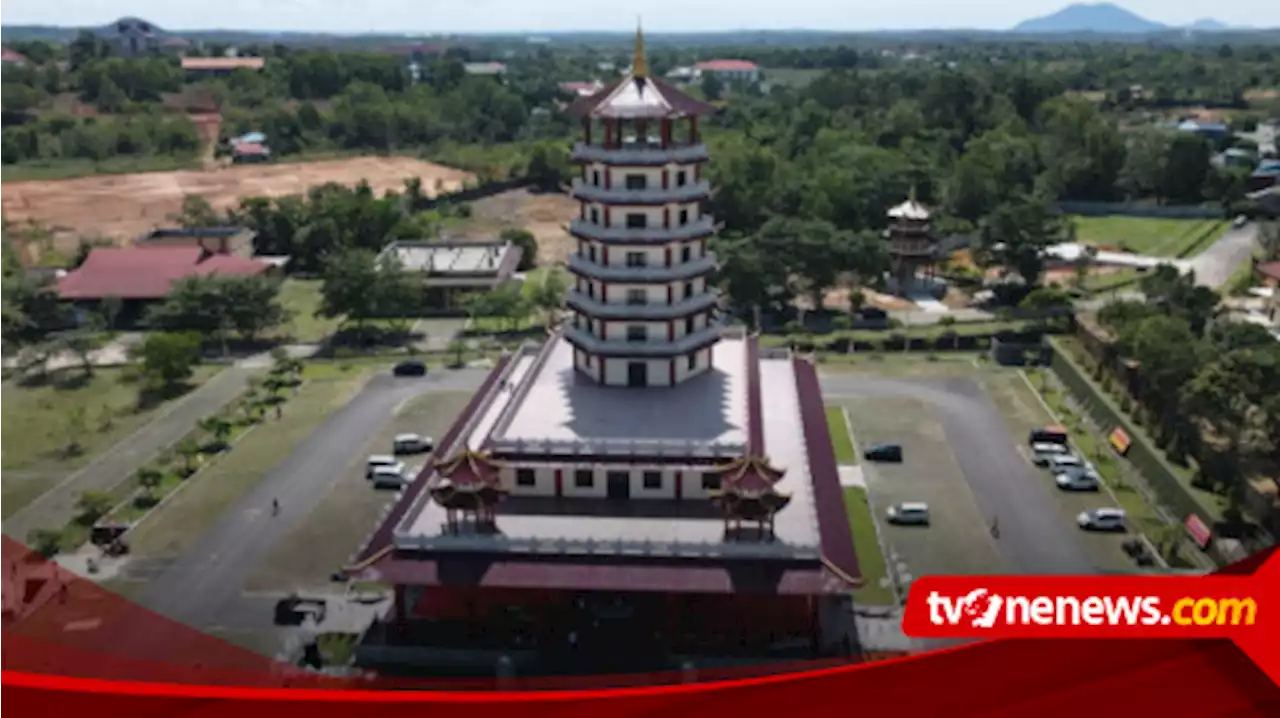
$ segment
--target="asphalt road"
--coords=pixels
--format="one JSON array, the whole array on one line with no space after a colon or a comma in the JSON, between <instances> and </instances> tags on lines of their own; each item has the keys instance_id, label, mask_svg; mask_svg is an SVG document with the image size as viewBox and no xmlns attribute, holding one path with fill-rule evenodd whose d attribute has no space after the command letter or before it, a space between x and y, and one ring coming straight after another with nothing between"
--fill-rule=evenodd
<instances>
[{"instance_id":1,"label":"asphalt road","mask_svg":"<svg viewBox=\"0 0 1280 718\"><path fill-rule=\"evenodd\" d=\"M1089 574L1096 570L1075 533L1076 528L1063 520L1062 514L1043 482L1010 441L1004 419L978 384L966 379L905 381L873 377L824 375L820 378L824 397L909 397L931 405L960 468L984 516L998 516L1001 535L997 545L1009 573L1034 574Z\"/></svg>"},{"instance_id":2,"label":"asphalt road","mask_svg":"<svg viewBox=\"0 0 1280 718\"><path fill-rule=\"evenodd\" d=\"M1249 259L1256 244L1258 229L1257 223L1251 222L1243 227L1231 229L1205 250L1189 260L1190 267L1195 271L1196 283L1202 286L1217 288L1225 284L1236 270Z\"/></svg>"},{"instance_id":3,"label":"asphalt road","mask_svg":"<svg viewBox=\"0 0 1280 718\"><path fill-rule=\"evenodd\" d=\"M239 504L229 511L187 551L152 580L137 601L150 609L196 628L216 625L223 610L234 612L244 584L272 547L316 507L350 464L355 451L372 439L393 416L398 404L431 391L454 391L478 386L486 372L467 370L434 374L421 378L396 378L386 374L373 377L353 400L329 417L293 454L283 459ZM281 515L273 517L270 509L273 498L280 501Z\"/></svg>"}]
</instances>

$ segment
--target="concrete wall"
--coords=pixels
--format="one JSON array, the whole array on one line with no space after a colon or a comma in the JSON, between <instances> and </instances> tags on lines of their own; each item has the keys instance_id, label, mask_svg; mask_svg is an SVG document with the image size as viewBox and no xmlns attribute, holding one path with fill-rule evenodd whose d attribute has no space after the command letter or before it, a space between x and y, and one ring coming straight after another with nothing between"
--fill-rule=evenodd
<instances>
[{"instance_id":1,"label":"concrete wall","mask_svg":"<svg viewBox=\"0 0 1280 718\"><path fill-rule=\"evenodd\" d=\"M629 364L639 360L647 365L646 376L649 386L670 386L673 369L676 384L706 371L712 366L712 348L707 348L694 353L691 360L689 355L680 356L673 359L637 359L610 357L593 357L581 352L575 352L575 367L580 371L600 382L610 386L629 386Z\"/></svg>"},{"instance_id":2,"label":"concrete wall","mask_svg":"<svg viewBox=\"0 0 1280 718\"><path fill-rule=\"evenodd\" d=\"M679 181L679 172L685 172L684 185L694 184L697 176L696 164L684 164L670 163L664 166L607 166L601 163L589 163L585 165L586 171L584 179L589 184L596 185L597 172L599 175L599 186L604 186L607 178L608 186L614 189L626 188L626 175L645 175L647 188L654 189L662 188L663 172L667 172L668 186L672 188L682 186Z\"/></svg>"},{"instance_id":3,"label":"concrete wall","mask_svg":"<svg viewBox=\"0 0 1280 718\"><path fill-rule=\"evenodd\" d=\"M518 466L503 467L500 471L501 484L515 496L556 497L556 472L560 472L561 496L579 498L606 498L608 489L608 475L613 472L625 472L628 476L630 498L638 500L671 500L675 499L706 500L709 493L702 485L703 467L650 465L549 463L526 466L534 472L535 484L522 486L517 483ZM590 487L579 487L576 482L576 471L591 471L592 482ZM660 485L655 488L645 488L645 475L651 472L659 474Z\"/></svg>"}]
</instances>

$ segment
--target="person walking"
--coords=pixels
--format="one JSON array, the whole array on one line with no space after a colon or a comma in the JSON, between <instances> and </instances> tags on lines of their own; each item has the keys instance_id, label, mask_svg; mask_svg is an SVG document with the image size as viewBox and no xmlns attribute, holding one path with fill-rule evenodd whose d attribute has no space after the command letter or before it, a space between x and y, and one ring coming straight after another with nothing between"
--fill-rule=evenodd
<instances>
[{"instance_id":1,"label":"person walking","mask_svg":"<svg viewBox=\"0 0 1280 718\"><path fill-rule=\"evenodd\" d=\"M272 503L272 516L279 516L280 509L279 502L277 498L273 498Z\"/></svg>"}]
</instances>

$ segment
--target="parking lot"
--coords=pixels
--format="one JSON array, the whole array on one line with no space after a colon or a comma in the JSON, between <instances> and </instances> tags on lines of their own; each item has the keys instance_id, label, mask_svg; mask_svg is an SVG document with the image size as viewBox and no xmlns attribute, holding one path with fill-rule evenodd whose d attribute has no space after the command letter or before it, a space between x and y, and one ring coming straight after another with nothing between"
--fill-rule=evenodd
<instances>
[{"instance_id":1,"label":"parking lot","mask_svg":"<svg viewBox=\"0 0 1280 718\"><path fill-rule=\"evenodd\" d=\"M330 585L329 576L344 565L373 531L384 511L398 494L392 489L375 489L365 477L365 464L370 455L391 453L392 441L396 434L410 432L435 437L443 435L471 397L467 392L434 392L410 400L398 408L394 420L381 429L374 438L364 445L352 446L348 463L340 469L342 475L311 513L270 550L265 561L250 576L246 589L252 591L280 591L324 588ZM411 472L416 473L426 460L427 454L402 457Z\"/></svg>"},{"instance_id":2,"label":"parking lot","mask_svg":"<svg viewBox=\"0 0 1280 718\"><path fill-rule=\"evenodd\" d=\"M989 517L983 516L947 443L943 429L924 402L911 398L880 397L839 400L838 404L847 410L853 433L861 449L882 442L902 444L904 451L903 463L862 463L874 515L880 523L888 554L886 560L904 585L912 576L931 574L975 574L998 573L1007 570L988 529ZM899 502L926 502L931 508L930 526L890 526L884 519L885 509Z\"/></svg>"}]
</instances>

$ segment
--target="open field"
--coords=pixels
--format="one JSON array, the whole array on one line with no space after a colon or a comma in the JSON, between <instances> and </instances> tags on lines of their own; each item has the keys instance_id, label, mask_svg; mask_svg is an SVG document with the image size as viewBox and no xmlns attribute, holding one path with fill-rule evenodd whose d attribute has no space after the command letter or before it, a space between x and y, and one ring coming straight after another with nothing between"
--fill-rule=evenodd
<instances>
[{"instance_id":1,"label":"open field","mask_svg":"<svg viewBox=\"0 0 1280 718\"><path fill-rule=\"evenodd\" d=\"M363 383L364 372L354 371L340 376L317 378L308 375L297 396L291 398L284 406L283 418L278 420L269 415L263 423L251 428L224 456L192 478L190 483L166 505L149 516L130 533L130 540L135 557L173 556L179 554L213 524L295 447L302 442L333 412L347 403Z\"/></svg>"},{"instance_id":2,"label":"open field","mask_svg":"<svg viewBox=\"0 0 1280 718\"><path fill-rule=\"evenodd\" d=\"M579 214L579 204L567 195L559 193L534 193L527 189L517 189L480 199L472 203L473 218L463 233L478 239L495 238L502 229L510 227L525 229L533 234L538 244L538 265L543 266L560 265L576 248L575 242L565 229L571 219Z\"/></svg>"},{"instance_id":3,"label":"open field","mask_svg":"<svg viewBox=\"0 0 1280 718\"><path fill-rule=\"evenodd\" d=\"M1079 242L1112 251L1125 251L1157 257L1175 257L1193 254L1225 231L1229 223L1220 219L1173 219L1114 215L1097 217L1073 216Z\"/></svg>"},{"instance_id":4,"label":"open field","mask_svg":"<svg viewBox=\"0 0 1280 718\"><path fill-rule=\"evenodd\" d=\"M57 239L74 244L78 235L100 235L117 239L129 239L170 221L166 217L179 211L185 194L201 195L217 209L229 208L246 196L281 196L305 192L309 187L332 182L351 186L365 179L376 193L402 189L405 179L420 177L425 192L434 192L438 179L447 188L457 188L472 175L462 171L411 158L366 156L331 161L232 166L209 171L190 170L95 176L53 181L8 182L3 197L3 212L8 221L22 223L31 220L51 227Z\"/></svg>"},{"instance_id":5,"label":"open field","mask_svg":"<svg viewBox=\"0 0 1280 718\"><path fill-rule=\"evenodd\" d=\"M470 395L463 392L429 393L402 406L393 421L365 446L353 446L349 465L336 468L344 474L310 514L270 551L268 556L249 579L247 589L252 590L284 590L324 588L329 582L329 575L343 566L374 529L386 505L395 498L397 492L375 490L364 477L365 459L370 454L388 453L393 438L397 433L412 432L437 437L444 433L469 400ZM427 455L404 457L410 467L423 464Z\"/></svg>"},{"instance_id":6,"label":"open field","mask_svg":"<svg viewBox=\"0 0 1280 718\"><path fill-rule=\"evenodd\" d=\"M340 323L340 318L327 318L314 315L321 305L321 280L288 278L283 282L280 295L281 304L291 315L289 321L280 328L280 334L287 337L289 341L297 343L317 343L322 341L335 331Z\"/></svg>"},{"instance_id":7,"label":"open field","mask_svg":"<svg viewBox=\"0 0 1280 718\"><path fill-rule=\"evenodd\" d=\"M55 372L53 382L37 385L25 385L16 381L5 381L2 388L3 408L2 466L3 470L3 517L10 516L65 478L163 412L176 398L154 405L138 407L136 385L122 381L125 370L118 368L98 368L91 379L83 379L78 368ZM83 426L76 432L81 438L79 452L69 456L63 452L71 422L83 421ZM195 387L216 372L214 367L199 367L191 384ZM84 410L79 420L72 416L78 407Z\"/></svg>"}]
</instances>

